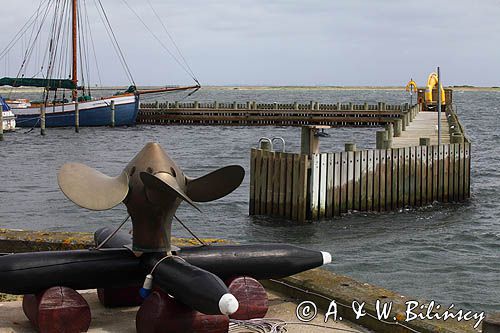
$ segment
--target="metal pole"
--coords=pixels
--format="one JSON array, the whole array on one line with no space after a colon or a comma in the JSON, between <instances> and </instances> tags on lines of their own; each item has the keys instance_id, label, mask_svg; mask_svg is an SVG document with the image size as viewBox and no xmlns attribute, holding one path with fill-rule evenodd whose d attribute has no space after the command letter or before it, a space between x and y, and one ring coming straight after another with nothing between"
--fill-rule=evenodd
<instances>
[{"instance_id":1,"label":"metal pole","mask_svg":"<svg viewBox=\"0 0 500 333\"><path fill-rule=\"evenodd\" d=\"M438 145L441 145L441 84L440 69L438 65L437 69L438 83L437 82L438 88L438 99L437 97L438 105Z\"/></svg>"},{"instance_id":2,"label":"metal pole","mask_svg":"<svg viewBox=\"0 0 500 333\"><path fill-rule=\"evenodd\" d=\"M3 122L3 104L0 103L0 141L3 141L4 139Z\"/></svg>"},{"instance_id":3,"label":"metal pole","mask_svg":"<svg viewBox=\"0 0 500 333\"><path fill-rule=\"evenodd\" d=\"M77 101L75 104L75 132L78 133L79 133L79 104Z\"/></svg>"}]
</instances>

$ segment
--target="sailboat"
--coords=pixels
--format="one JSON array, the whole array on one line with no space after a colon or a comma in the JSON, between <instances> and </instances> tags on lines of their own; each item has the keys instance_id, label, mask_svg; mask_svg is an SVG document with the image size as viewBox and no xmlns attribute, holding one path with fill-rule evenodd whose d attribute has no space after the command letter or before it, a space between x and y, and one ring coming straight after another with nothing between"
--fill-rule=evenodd
<instances>
[{"instance_id":1,"label":"sailboat","mask_svg":"<svg viewBox=\"0 0 500 333\"><path fill-rule=\"evenodd\" d=\"M104 15L107 32L132 84L127 90L117 93L112 96L96 98L92 96L92 90L89 79L87 87L83 76L81 85L79 79L79 64L82 71L88 68L88 57L82 60L83 52L90 48L88 41L82 41L83 33L90 30L81 27L87 13L79 13L79 5L78 0L42 0L39 7L34 15L14 38L18 37L29 30L25 26L32 27L30 39L31 43L27 50L17 77L4 77L0 79L0 86L23 87L37 87L43 90L43 97L40 101L16 100L6 100L10 108L17 118L17 127L33 127L40 126L42 111L45 116L45 127L75 126L76 116L78 112L79 126L104 126L109 125L113 122L115 126L134 125L137 116L141 95L187 90L196 90L200 88L199 80L192 76L196 83L190 86L168 86L157 89L141 90L137 89L100 0L96 6ZM46 68L42 67L39 71L43 77L25 77L26 62L31 58L35 46L40 35L40 30L48 15L49 9L54 9L54 16L47 49ZM70 66L56 64L57 60L64 62L64 57L57 53L71 49ZM70 38L64 36L64 29L70 30ZM70 71L65 79L60 77L65 74L65 70ZM0 57L5 55L5 50L0 53Z\"/></svg>"}]
</instances>

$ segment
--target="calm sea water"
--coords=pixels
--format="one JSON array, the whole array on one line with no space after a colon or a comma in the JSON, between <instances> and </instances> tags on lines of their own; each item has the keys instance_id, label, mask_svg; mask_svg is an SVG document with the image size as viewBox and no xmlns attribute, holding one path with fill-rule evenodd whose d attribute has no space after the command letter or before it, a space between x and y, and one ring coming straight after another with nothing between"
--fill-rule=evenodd
<instances>
[{"instance_id":1,"label":"calm sea water","mask_svg":"<svg viewBox=\"0 0 500 333\"><path fill-rule=\"evenodd\" d=\"M335 220L327 220L306 225L298 225L286 221L248 215L249 179L247 175L241 187L229 196L215 202L201 204L204 214L199 214L187 205L181 205L178 215L200 236L225 238L244 243L263 242L286 242L333 253L334 263L329 268L334 271L420 299L432 299L444 304L454 303L464 309L492 311L500 310L500 147L499 116L500 92L455 92L454 99L460 116L472 141L472 198L464 204L435 204L424 208L377 214L354 213ZM250 148L263 136L281 136L285 138L288 150L297 151L300 140L300 130L296 128L274 127L137 126L132 128L83 128L78 136L72 129L48 129L47 137L41 137L38 130L28 133L23 129L14 134L6 134L6 141L0 144L0 227L7 228L67 231L92 231L104 225L115 226L127 215L123 205L106 212L91 212L79 208L67 200L58 188L56 174L62 164L69 161L85 163L109 175L117 175L129 160L149 141L159 141L189 176L199 176L227 164L241 164L248 172ZM311 100L325 102L375 102L404 103L408 97L401 91L264 90L202 90L187 100L185 94L168 95L168 100L228 101L307 102ZM347 141L355 141L360 148L374 146L375 129L330 129L331 138L322 138L321 147L322 151L339 151ZM174 232L176 236L190 236L176 224Z\"/></svg>"}]
</instances>

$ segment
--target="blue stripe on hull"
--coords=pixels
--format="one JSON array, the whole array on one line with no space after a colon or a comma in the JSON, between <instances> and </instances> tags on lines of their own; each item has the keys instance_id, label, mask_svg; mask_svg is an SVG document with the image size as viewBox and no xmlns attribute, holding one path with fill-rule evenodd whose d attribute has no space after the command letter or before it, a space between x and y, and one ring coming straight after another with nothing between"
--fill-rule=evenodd
<instances>
[{"instance_id":1,"label":"blue stripe on hull","mask_svg":"<svg viewBox=\"0 0 500 333\"><path fill-rule=\"evenodd\" d=\"M99 107L90 109L80 110L79 114L80 126L106 126L111 125L111 111L110 107ZM126 104L115 105L115 125L118 126L134 125L137 117L139 100L137 98L136 101ZM75 126L75 111L63 112L58 112L54 113L50 112L50 108L47 108L46 117L46 127L71 127ZM35 117L32 115L17 115L16 124L17 127L40 127L40 122L39 117Z\"/></svg>"}]
</instances>

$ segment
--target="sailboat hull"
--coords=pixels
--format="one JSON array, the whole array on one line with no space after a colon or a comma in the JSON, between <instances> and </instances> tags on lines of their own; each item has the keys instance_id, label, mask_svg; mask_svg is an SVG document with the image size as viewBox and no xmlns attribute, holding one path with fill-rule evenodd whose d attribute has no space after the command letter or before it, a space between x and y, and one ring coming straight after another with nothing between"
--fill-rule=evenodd
<instances>
[{"instance_id":1,"label":"sailboat hull","mask_svg":"<svg viewBox=\"0 0 500 333\"><path fill-rule=\"evenodd\" d=\"M79 103L79 126L83 127L88 126L107 126L112 124L112 118L111 101L115 101L115 126L130 126L135 124L138 111L139 99L136 95L127 95ZM68 127L75 126L75 103L54 106L48 105L46 109L46 127ZM40 127L40 108L34 107L29 108L12 108L11 110L17 116L16 127Z\"/></svg>"}]
</instances>

